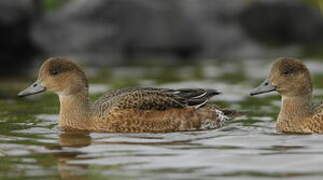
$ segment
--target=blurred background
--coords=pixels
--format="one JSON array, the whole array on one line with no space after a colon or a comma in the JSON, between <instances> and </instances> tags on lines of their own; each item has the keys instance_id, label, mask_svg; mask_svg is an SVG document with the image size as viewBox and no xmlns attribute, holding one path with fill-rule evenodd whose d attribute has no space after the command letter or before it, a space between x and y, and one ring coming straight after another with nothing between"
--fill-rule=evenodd
<instances>
[{"instance_id":1,"label":"blurred background","mask_svg":"<svg viewBox=\"0 0 323 180\"><path fill-rule=\"evenodd\" d=\"M268 59L279 56L313 57L320 58L323 54L323 15L323 2L318 0L181 0L50 0L0 0L0 60L0 73L6 76L24 73L34 64L42 62L44 58L52 56L65 56L93 65L125 65L143 63L165 63L170 64L199 62L204 60L215 59L219 61L230 60L240 61L246 59L254 58Z\"/></svg>"}]
</instances>

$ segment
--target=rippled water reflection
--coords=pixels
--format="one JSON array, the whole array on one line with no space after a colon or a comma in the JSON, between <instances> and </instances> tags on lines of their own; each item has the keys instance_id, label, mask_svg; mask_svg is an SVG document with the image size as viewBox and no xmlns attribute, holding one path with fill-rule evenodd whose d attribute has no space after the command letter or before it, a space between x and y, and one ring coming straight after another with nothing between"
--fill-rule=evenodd
<instances>
[{"instance_id":1,"label":"rippled water reflection","mask_svg":"<svg viewBox=\"0 0 323 180\"><path fill-rule=\"evenodd\" d=\"M217 88L225 93L213 100L234 108L255 110L254 114L247 117L243 117L231 122L223 128L215 130L161 134L120 134L69 132L65 133L57 129L57 100L55 96L47 95L39 96L25 100L10 98L1 100L1 106L5 108L0 112L0 179L12 178L31 179L39 178L44 179L151 179L254 179L318 179L323 176L323 135L289 135L277 133L275 129L275 119L280 104L278 96L269 95L256 98L251 98L247 96L248 91L264 77L266 72L266 63L248 61L243 64L226 64L219 66L202 66L203 79L189 80L195 78L182 79L177 81L157 83L157 78L147 78L136 83L141 84L150 84L163 87L202 87ZM314 77L319 78L322 72L318 70L316 66L323 66L318 62L310 61L310 68L316 73ZM100 93L115 84L102 85L98 84L90 92L95 93ZM194 67L185 67L181 75L189 74L194 71ZM316 96L320 96L320 88ZM226 66L227 71L220 66Z\"/></svg>"}]
</instances>

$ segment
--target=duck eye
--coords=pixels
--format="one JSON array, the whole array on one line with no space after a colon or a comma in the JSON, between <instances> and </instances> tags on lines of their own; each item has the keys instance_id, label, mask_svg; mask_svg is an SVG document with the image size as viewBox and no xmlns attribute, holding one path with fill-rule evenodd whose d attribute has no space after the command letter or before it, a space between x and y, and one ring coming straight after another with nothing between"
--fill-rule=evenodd
<instances>
[{"instance_id":1,"label":"duck eye","mask_svg":"<svg viewBox=\"0 0 323 180\"><path fill-rule=\"evenodd\" d=\"M284 70L283 73L285 75L291 74L293 71L292 69L286 69L288 70Z\"/></svg>"},{"instance_id":2,"label":"duck eye","mask_svg":"<svg viewBox=\"0 0 323 180\"><path fill-rule=\"evenodd\" d=\"M54 70L49 73L52 75L56 75L60 73L56 70Z\"/></svg>"}]
</instances>

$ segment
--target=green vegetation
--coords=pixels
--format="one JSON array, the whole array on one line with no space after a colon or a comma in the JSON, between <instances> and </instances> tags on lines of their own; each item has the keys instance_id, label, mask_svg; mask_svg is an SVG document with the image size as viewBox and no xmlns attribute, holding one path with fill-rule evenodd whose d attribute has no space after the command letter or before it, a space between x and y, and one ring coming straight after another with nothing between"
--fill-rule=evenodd
<instances>
[{"instance_id":1,"label":"green vegetation","mask_svg":"<svg viewBox=\"0 0 323 180\"><path fill-rule=\"evenodd\" d=\"M60 7L69 0L40 0L44 9L47 10L52 11L50 10L54 10Z\"/></svg>"},{"instance_id":2,"label":"green vegetation","mask_svg":"<svg viewBox=\"0 0 323 180\"><path fill-rule=\"evenodd\" d=\"M321 11L322 13L323 8L323 4L322 0L303 0L304 2L309 4L313 6L314 7L319 8Z\"/></svg>"}]
</instances>

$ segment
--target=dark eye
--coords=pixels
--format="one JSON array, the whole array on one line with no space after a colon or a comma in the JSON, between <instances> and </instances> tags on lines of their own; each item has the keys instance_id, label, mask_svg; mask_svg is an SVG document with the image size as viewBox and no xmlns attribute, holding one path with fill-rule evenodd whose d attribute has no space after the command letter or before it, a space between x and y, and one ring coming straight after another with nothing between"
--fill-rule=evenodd
<instances>
[{"instance_id":1,"label":"dark eye","mask_svg":"<svg viewBox=\"0 0 323 180\"><path fill-rule=\"evenodd\" d=\"M293 71L293 69L287 69L283 71L283 74L286 75L291 74Z\"/></svg>"},{"instance_id":2,"label":"dark eye","mask_svg":"<svg viewBox=\"0 0 323 180\"><path fill-rule=\"evenodd\" d=\"M52 75L56 75L60 73L56 70L54 70L49 73Z\"/></svg>"}]
</instances>

